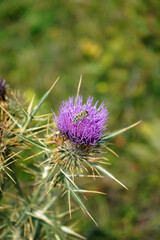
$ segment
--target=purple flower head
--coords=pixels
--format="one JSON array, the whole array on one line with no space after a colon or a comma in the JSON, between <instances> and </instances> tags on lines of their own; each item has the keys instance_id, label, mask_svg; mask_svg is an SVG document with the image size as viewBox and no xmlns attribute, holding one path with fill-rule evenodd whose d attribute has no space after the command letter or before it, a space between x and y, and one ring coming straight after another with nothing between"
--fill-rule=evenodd
<instances>
[{"instance_id":1,"label":"purple flower head","mask_svg":"<svg viewBox=\"0 0 160 240\"><path fill-rule=\"evenodd\" d=\"M1 100L5 101L6 95L6 81L1 78L0 79L0 100Z\"/></svg>"},{"instance_id":2,"label":"purple flower head","mask_svg":"<svg viewBox=\"0 0 160 240\"><path fill-rule=\"evenodd\" d=\"M83 101L83 96L79 96L77 103L74 99L74 97L70 97L68 101L64 100L59 108L58 116L57 117L56 115L54 120L57 126L57 127L60 131L62 133L69 139L73 142L84 145L95 145L96 142L101 138L102 134L102 132L106 129L105 124L107 119L108 113L108 109L104 106L104 102L98 107L97 108L98 102L98 100L94 105L93 102L93 97L88 97L87 102L83 104L82 99Z\"/></svg>"}]
</instances>

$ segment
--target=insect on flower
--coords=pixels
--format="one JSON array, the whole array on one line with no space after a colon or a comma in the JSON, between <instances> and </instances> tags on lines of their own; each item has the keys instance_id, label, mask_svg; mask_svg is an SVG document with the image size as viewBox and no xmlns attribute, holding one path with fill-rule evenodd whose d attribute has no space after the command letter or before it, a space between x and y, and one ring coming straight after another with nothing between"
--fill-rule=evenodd
<instances>
[{"instance_id":1,"label":"insect on flower","mask_svg":"<svg viewBox=\"0 0 160 240\"><path fill-rule=\"evenodd\" d=\"M88 116L88 112L86 109L85 111L81 111L80 113L76 115L72 122L73 123L78 123L76 122L80 121L80 124L82 120Z\"/></svg>"}]
</instances>

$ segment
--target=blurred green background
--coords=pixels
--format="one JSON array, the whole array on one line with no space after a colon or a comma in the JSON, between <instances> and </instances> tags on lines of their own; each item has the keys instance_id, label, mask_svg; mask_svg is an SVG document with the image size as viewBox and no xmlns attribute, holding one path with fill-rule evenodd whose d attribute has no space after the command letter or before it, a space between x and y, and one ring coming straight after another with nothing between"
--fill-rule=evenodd
<instances>
[{"instance_id":1,"label":"blurred green background","mask_svg":"<svg viewBox=\"0 0 160 240\"><path fill-rule=\"evenodd\" d=\"M107 156L112 164L107 169L128 187L128 192L109 179L99 180L88 187L107 192L107 196L88 196L87 206L99 225L99 229L86 217L80 212L82 221L77 225L81 233L93 240L115 240L160 239L160 0L154 0L71 0L67 1L41 0L0 0L0 75L7 80L8 84L24 93L29 100L35 92L37 100L45 93L59 75L60 79L41 112L50 113L51 107L55 111L62 100L76 94L77 84L82 73L83 77L81 92L85 98L89 95L93 95L96 100L104 101L109 111L108 132L130 125L139 120L144 120L140 125L126 133L115 138L109 146L121 157L119 158L108 152Z\"/></svg>"}]
</instances>

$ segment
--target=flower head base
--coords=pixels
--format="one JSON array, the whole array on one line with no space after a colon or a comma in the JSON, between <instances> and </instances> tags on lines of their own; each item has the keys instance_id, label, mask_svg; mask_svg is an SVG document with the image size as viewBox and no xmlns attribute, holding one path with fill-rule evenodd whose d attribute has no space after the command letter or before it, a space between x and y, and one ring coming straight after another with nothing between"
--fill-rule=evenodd
<instances>
[{"instance_id":1,"label":"flower head base","mask_svg":"<svg viewBox=\"0 0 160 240\"><path fill-rule=\"evenodd\" d=\"M85 163L91 156L91 152L92 154L93 150L90 146L80 145L76 143L71 142L70 140L64 139L64 140L63 144L59 145L58 147L54 149L54 154L55 158L58 162L58 165L67 170L70 169L71 172L74 172L74 169L81 170L83 169L83 162L85 165Z\"/></svg>"},{"instance_id":2,"label":"flower head base","mask_svg":"<svg viewBox=\"0 0 160 240\"><path fill-rule=\"evenodd\" d=\"M6 100L6 81L1 78L0 79L0 102L1 100L4 101Z\"/></svg>"},{"instance_id":3,"label":"flower head base","mask_svg":"<svg viewBox=\"0 0 160 240\"><path fill-rule=\"evenodd\" d=\"M77 101L72 97L69 98L69 101L63 101L60 107L59 108L59 116L55 116L55 122L58 129L61 133L65 135L67 139L69 139L74 143L75 143L88 146L88 145L93 146L98 142L102 135L102 132L106 129L105 124L107 119L108 111L106 107L105 107L103 102L99 107L97 107L98 101L93 105L93 97L88 97L87 101L84 105L82 102L82 96L79 96L78 100Z\"/></svg>"}]
</instances>

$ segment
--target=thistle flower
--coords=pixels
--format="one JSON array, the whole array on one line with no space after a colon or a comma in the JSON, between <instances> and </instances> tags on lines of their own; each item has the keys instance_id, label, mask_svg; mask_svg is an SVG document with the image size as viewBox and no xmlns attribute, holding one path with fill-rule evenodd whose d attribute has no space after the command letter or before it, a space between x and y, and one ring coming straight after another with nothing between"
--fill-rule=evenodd
<instances>
[{"instance_id":1,"label":"thistle flower","mask_svg":"<svg viewBox=\"0 0 160 240\"><path fill-rule=\"evenodd\" d=\"M96 149L96 144L101 138L103 132L106 128L105 124L109 113L103 102L98 108L98 101L93 105L93 97L88 97L87 101L83 105L83 97L80 95L78 99L73 97L70 97L68 101L63 101L59 109L58 116L55 115L54 122L58 130L58 133L54 134L54 142L58 147L54 149L55 156L57 160L58 165L62 167L67 170L68 168L72 172L74 172L75 168L79 169L85 168L83 163L88 163L88 160L92 161L91 159L95 158L94 153L99 153L100 149Z\"/></svg>"},{"instance_id":2,"label":"thistle flower","mask_svg":"<svg viewBox=\"0 0 160 240\"><path fill-rule=\"evenodd\" d=\"M74 103L74 98L72 97L69 98L69 101L63 101L59 109L59 116L55 118L56 123L57 127L61 133L65 135L67 139L70 139L73 143L77 143L81 145L92 146L94 146L97 141L102 137L102 132L106 129L105 124L107 119L108 111L106 107L105 107L103 102L99 107L97 107L98 103L98 100L93 106L93 97L88 97L87 101L84 105L82 101L83 99L81 95L78 99L78 101Z\"/></svg>"},{"instance_id":3,"label":"thistle flower","mask_svg":"<svg viewBox=\"0 0 160 240\"><path fill-rule=\"evenodd\" d=\"M4 101L6 100L6 81L1 78L0 79L0 102L1 100Z\"/></svg>"}]
</instances>

